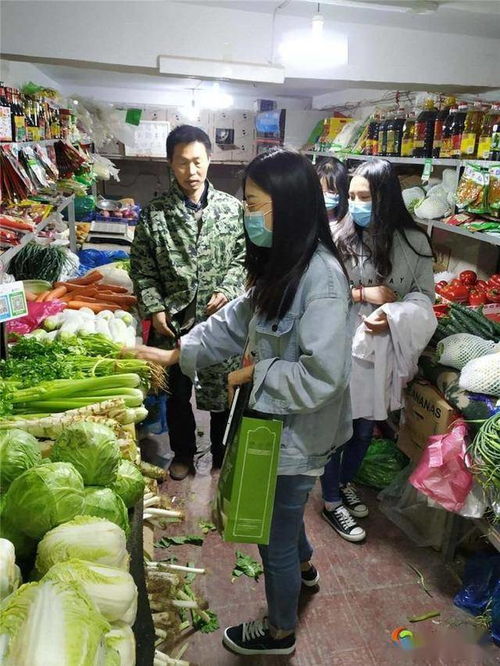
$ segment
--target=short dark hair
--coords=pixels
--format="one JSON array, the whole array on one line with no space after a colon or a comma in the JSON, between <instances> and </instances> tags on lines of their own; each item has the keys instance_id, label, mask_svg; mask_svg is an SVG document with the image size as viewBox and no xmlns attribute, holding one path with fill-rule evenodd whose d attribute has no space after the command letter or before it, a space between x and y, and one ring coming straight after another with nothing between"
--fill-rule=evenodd
<instances>
[{"instance_id":1,"label":"short dark hair","mask_svg":"<svg viewBox=\"0 0 500 666\"><path fill-rule=\"evenodd\" d=\"M167 138L166 145L167 157L170 161L173 156L175 147L180 144L187 144L195 142L200 142L206 147L207 155L211 154L212 147L210 139L206 132L200 128L189 125L180 125L170 132Z\"/></svg>"}]
</instances>

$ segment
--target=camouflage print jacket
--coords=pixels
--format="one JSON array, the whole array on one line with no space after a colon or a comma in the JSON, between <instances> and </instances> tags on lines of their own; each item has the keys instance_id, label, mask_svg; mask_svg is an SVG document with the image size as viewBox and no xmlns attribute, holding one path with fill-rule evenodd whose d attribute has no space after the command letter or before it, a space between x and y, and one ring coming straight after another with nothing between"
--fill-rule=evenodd
<instances>
[{"instance_id":1,"label":"camouflage print jacket","mask_svg":"<svg viewBox=\"0 0 500 666\"><path fill-rule=\"evenodd\" d=\"M207 204L198 220L195 211L186 206L184 196L175 180L168 193L154 200L144 209L137 227L130 254L131 264L131 275L141 314L145 319L155 313L165 311L176 320L189 305L192 310L196 324L206 319L205 309L214 292L222 292L230 301L244 293L245 272L244 268L245 246L241 204L231 195L217 190L209 183L207 194ZM214 411L221 411L227 407L226 376L229 366L224 364L200 372L197 390L197 403L199 408ZM150 343L167 348L170 341L155 334Z\"/></svg>"}]
</instances>

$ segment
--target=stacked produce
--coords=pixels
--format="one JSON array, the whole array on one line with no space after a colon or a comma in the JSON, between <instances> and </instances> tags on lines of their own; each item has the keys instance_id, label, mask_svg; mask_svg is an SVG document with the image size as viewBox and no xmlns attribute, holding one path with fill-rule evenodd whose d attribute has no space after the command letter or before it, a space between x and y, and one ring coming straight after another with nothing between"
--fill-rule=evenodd
<instances>
[{"instance_id":1,"label":"stacked produce","mask_svg":"<svg viewBox=\"0 0 500 666\"><path fill-rule=\"evenodd\" d=\"M461 272L458 278L454 278L449 282L445 280L438 281L435 287L436 291L441 301L467 304L471 306L480 306L492 303L500 303L500 274L494 274L487 280L480 280L475 272L471 270L467 270Z\"/></svg>"}]
</instances>

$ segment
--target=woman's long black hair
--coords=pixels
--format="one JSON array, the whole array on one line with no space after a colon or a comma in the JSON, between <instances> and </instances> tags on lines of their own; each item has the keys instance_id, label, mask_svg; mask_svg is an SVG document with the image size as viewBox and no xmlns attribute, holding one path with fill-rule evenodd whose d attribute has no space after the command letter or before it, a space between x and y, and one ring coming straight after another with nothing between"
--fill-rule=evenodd
<instances>
[{"instance_id":1,"label":"woman's long black hair","mask_svg":"<svg viewBox=\"0 0 500 666\"><path fill-rule=\"evenodd\" d=\"M346 215L348 211L348 192L349 188L348 177L348 170L344 163L334 157L321 160L316 166L316 171L320 179L324 178L330 191L336 191L339 196L339 204L334 210L335 220L342 220Z\"/></svg>"},{"instance_id":2,"label":"woman's long black hair","mask_svg":"<svg viewBox=\"0 0 500 666\"><path fill-rule=\"evenodd\" d=\"M406 208L402 195L400 182L392 165L388 161L380 159L374 159L365 162L356 169L352 176L360 176L368 179L372 200L372 216L369 228L365 233L365 237L370 235L371 239L370 247L365 245L363 254L371 259L379 277L383 279L389 276L392 271L391 252L394 240L395 232L399 232L402 238L415 254L424 257L432 257L431 243L426 233L420 229ZM335 239L343 259L353 258L357 262L359 255L360 231L349 219L338 232ZM413 230L422 233L429 242L429 254L422 254L413 247L405 232L407 230Z\"/></svg>"},{"instance_id":3,"label":"woman's long black hair","mask_svg":"<svg viewBox=\"0 0 500 666\"><path fill-rule=\"evenodd\" d=\"M320 242L337 258L347 277L339 252L331 236L322 188L314 167L308 158L294 151L282 149L275 149L257 156L251 161L244 172L243 191L249 178L271 197L273 209L273 243L271 249L255 246L246 236L247 245L246 264L250 286L254 287L254 298L256 307L268 320L282 317L290 308L300 280Z\"/></svg>"}]
</instances>

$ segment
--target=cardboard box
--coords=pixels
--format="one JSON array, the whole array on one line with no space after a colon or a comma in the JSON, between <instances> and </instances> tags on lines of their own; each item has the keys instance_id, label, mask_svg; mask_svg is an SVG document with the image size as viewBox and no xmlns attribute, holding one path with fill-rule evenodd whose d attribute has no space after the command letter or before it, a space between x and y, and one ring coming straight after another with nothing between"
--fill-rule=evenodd
<instances>
[{"instance_id":1,"label":"cardboard box","mask_svg":"<svg viewBox=\"0 0 500 666\"><path fill-rule=\"evenodd\" d=\"M402 415L402 423L398 437L398 447L413 460L418 460L422 452L426 447L430 436L441 434L445 433L458 415L454 409L442 396L434 386L417 380L411 383L405 391L405 405Z\"/></svg>"}]
</instances>

